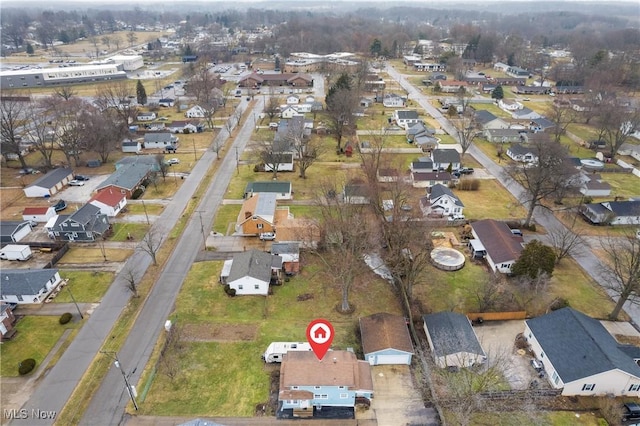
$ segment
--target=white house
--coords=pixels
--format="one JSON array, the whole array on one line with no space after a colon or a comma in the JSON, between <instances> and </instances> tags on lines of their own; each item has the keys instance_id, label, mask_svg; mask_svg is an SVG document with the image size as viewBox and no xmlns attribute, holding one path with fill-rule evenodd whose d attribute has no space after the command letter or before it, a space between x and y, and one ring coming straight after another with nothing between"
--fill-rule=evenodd
<instances>
[{"instance_id":1,"label":"white house","mask_svg":"<svg viewBox=\"0 0 640 426\"><path fill-rule=\"evenodd\" d=\"M460 154L457 150L453 149L434 149L431 154L433 165L433 171L442 170L447 170L450 166L453 171L460 169L461 165L461 161Z\"/></svg>"},{"instance_id":2,"label":"white house","mask_svg":"<svg viewBox=\"0 0 640 426\"><path fill-rule=\"evenodd\" d=\"M603 180L599 174L593 174L581 173L579 177L580 181L579 188L580 193L586 196L593 197L608 197L611 193L611 185L607 182Z\"/></svg>"},{"instance_id":3,"label":"white house","mask_svg":"<svg viewBox=\"0 0 640 426\"><path fill-rule=\"evenodd\" d=\"M28 221L41 222L46 223L50 219L56 215L55 209L51 206L44 206L40 207L28 207L24 209L22 214L23 220Z\"/></svg>"},{"instance_id":4,"label":"white house","mask_svg":"<svg viewBox=\"0 0 640 426\"><path fill-rule=\"evenodd\" d=\"M62 167L52 170L39 178L31 184L24 188L25 197L49 197L54 195L58 192L73 179L73 172L71 168Z\"/></svg>"},{"instance_id":5,"label":"white house","mask_svg":"<svg viewBox=\"0 0 640 426\"><path fill-rule=\"evenodd\" d=\"M485 110L479 110L475 112L475 117L476 121L483 130L490 129L505 129L509 128L509 124L505 121L503 119L499 118L490 112Z\"/></svg>"},{"instance_id":6,"label":"white house","mask_svg":"<svg viewBox=\"0 0 640 426\"><path fill-rule=\"evenodd\" d=\"M206 114L206 112L204 108L203 108L199 105L195 105L188 109L184 114L185 117L190 118L204 118Z\"/></svg>"},{"instance_id":7,"label":"white house","mask_svg":"<svg viewBox=\"0 0 640 426\"><path fill-rule=\"evenodd\" d=\"M505 99L500 99L498 102L499 109L500 108L505 111L510 112L522 109L524 108L524 105L517 101Z\"/></svg>"},{"instance_id":8,"label":"white house","mask_svg":"<svg viewBox=\"0 0 640 426\"><path fill-rule=\"evenodd\" d=\"M256 250L250 250L235 255L231 261L226 261L221 276L221 282L228 285L236 291L236 295L267 295L269 290L269 286L272 279L279 279L280 272L282 269L282 257Z\"/></svg>"},{"instance_id":9,"label":"white house","mask_svg":"<svg viewBox=\"0 0 640 426\"><path fill-rule=\"evenodd\" d=\"M126 140L122 142L122 152L127 153L140 153L142 150L142 144L137 140Z\"/></svg>"},{"instance_id":10,"label":"white house","mask_svg":"<svg viewBox=\"0 0 640 426\"><path fill-rule=\"evenodd\" d=\"M405 318L401 316L387 313L377 313L369 316L360 318L359 321L364 358L371 365L378 365L399 364L410 365L412 360L413 351L414 352L411 339Z\"/></svg>"},{"instance_id":11,"label":"white house","mask_svg":"<svg viewBox=\"0 0 640 426\"><path fill-rule=\"evenodd\" d=\"M9 303L25 304L42 303L55 287L61 282L61 278L57 269L3 269L0 274L0 300Z\"/></svg>"},{"instance_id":12,"label":"white house","mask_svg":"<svg viewBox=\"0 0 640 426\"><path fill-rule=\"evenodd\" d=\"M599 321L568 307L557 310L536 318L526 320L523 334L537 360L543 365L546 377L553 388L562 390L563 396L585 396L608 395L616 397L640 397L640 368L637 363L640 357L637 347L618 343Z\"/></svg>"},{"instance_id":13,"label":"white house","mask_svg":"<svg viewBox=\"0 0 640 426\"><path fill-rule=\"evenodd\" d=\"M289 95L286 99L286 104L289 105L296 105L300 103L300 99L298 96L294 95Z\"/></svg>"},{"instance_id":14,"label":"white house","mask_svg":"<svg viewBox=\"0 0 640 426\"><path fill-rule=\"evenodd\" d=\"M487 357L468 318L463 314L447 311L423 316L423 327L436 365L441 368L452 367L465 368L484 363Z\"/></svg>"},{"instance_id":15,"label":"white house","mask_svg":"<svg viewBox=\"0 0 640 426\"><path fill-rule=\"evenodd\" d=\"M416 111L408 110L395 110L393 114L393 118L398 126L406 130L413 125L421 121Z\"/></svg>"},{"instance_id":16,"label":"white house","mask_svg":"<svg viewBox=\"0 0 640 426\"><path fill-rule=\"evenodd\" d=\"M537 150L533 147L527 147L523 145L519 144L514 144L507 150L506 154L515 161L524 163L528 163L532 164L537 163L538 159Z\"/></svg>"},{"instance_id":17,"label":"white house","mask_svg":"<svg viewBox=\"0 0 640 426\"><path fill-rule=\"evenodd\" d=\"M107 188L99 192L90 199L89 203L99 208L101 213L106 215L109 217L114 217L118 215L127 204L126 194L111 188Z\"/></svg>"},{"instance_id":18,"label":"white house","mask_svg":"<svg viewBox=\"0 0 640 426\"><path fill-rule=\"evenodd\" d=\"M167 125L167 130L176 133L198 133L198 127L192 123L188 121L174 121Z\"/></svg>"},{"instance_id":19,"label":"white house","mask_svg":"<svg viewBox=\"0 0 640 426\"><path fill-rule=\"evenodd\" d=\"M463 214L464 205L460 199L453 193L451 189L444 185L440 184L437 184L432 186L428 195L420 200L421 209L425 215L435 215L444 217Z\"/></svg>"},{"instance_id":20,"label":"white house","mask_svg":"<svg viewBox=\"0 0 640 426\"><path fill-rule=\"evenodd\" d=\"M143 122L156 120L157 116L155 112L141 112L137 114L136 119L138 121Z\"/></svg>"},{"instance_id":21,"label":"white house","mask_svg":"<svg viewBox=\"0 0 640 426\"><path fill-rule=\"evenodd\" d=\"M29 221L0 221L0 243L15 243L20 241L26 237L32 230L32 227Z\"/></svg>"},{"instance_id":22,"label":"white house","mask_svg":"<svg viewBox=\"0 0 640 426\"><path fill-rule=\"evenodd\" d=\"M477 251L480 251L491 268L495 272L509 274L513 265L517 260L522 252L523 248L522 244L523 240L521 236L514 235L506 224L492 219L485 219L471 223L473 239L469 242L472 249L472 253L474 257L478 257Z\"/></svg>"},{"instance_id":23,"label":"white house","mask_svg":"<svg viewBox=\"0 0 640 426\"><path fill-rule=\"evenodd\" d=\"M162 132L164 133L146 133L144 137L144 149L165 149L168 147L176 147L178 143L179 138L175 136L170 133Z\"/></svg>"},{"instance_id":24,"label":"white house","mask_svg":"<svg viewBox=\"0 0 640 426\"><path fill-rule=\"evenodd\" d=\"M298 109L291 105L287 105L281 109L281 114L280 112L281 117L286 119L290 119L296 116L302 116L304 115L300 113L299 114Z\"/></svg>"},{"instance_id":25,"label":"white house","mask_svg":"<svg viewBox=\"0 0 640 426\"><path fill-rule=\"evenodd\" d=\"M389 108L393 108L404 107L405 105L405 98L401 97L401 96L394 93L388 93L384 95L383 100L382 102L384 107Z\"/></svg>"}]
</instances>

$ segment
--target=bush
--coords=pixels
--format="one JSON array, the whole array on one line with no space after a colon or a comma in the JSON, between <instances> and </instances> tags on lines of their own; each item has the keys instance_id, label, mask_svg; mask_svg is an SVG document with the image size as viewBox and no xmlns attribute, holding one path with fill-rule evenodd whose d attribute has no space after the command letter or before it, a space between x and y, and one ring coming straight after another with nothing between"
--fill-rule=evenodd
<instances>
[{"instance_id":1,"label":"bush","mask_svg":"<svg viewBox=\"0 0 640 426\"><path fill-rule=\"evenodd\" d=\"M228 284L224 286L224 290L226 294L232 297L234 297L236 294L236 290L230 287Z\"/></svg>"},{"instance_id":2,"label":"bush","mask_svg":"<svg viewBox=\"0 0 640 426\"><path fill-rule=\"evenodd\" d=\"M19 368L18 370L20 375L25 375L29 373L35 368L36 362L34 359L30 358L26 359L19 363Z\"/></svg>"},{"instance_id":3,"label":"bush","mask_svg":"<svg viewBox=\"0 0 640 426\"><path fill-rule=\"evenodd\" d=\"M466 179L460 179L457 185L457 189L461 190L470 191L476 191L479 189L480 185L480 180L478 179L470 179L464 178Z\"/></svg>"},{"instance_id":4,"label":"bush","mask_svg":"<svg viewBox=\"0 0 640 426\"><path fill-rule=\"evenodd\" d=\"M67 312L67 313L62 314L60 318L59 319L59 323L62 325L69 323L72 319L72 314Z\"/></svg>"}]
</instances>

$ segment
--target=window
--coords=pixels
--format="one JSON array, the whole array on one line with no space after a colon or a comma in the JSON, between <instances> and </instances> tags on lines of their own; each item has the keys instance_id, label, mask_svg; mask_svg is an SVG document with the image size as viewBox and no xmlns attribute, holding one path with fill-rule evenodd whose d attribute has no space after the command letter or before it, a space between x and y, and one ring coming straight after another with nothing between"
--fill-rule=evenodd
<instances>
[{"instance_id":1,"label":"window","mask_svg":"<svg viewBox=\"0 0 640 426\"><path fill-rule=\"evenodd\" d=\"M345 389L345 386L339 386L340 391L341 390Z\"/></svg>"},{"instance_id":2,"label":"window","mask_svg":"<svg viewBox=\"0 0 640 426\"><path fill-rule=\"evenodd\" d=\"M243 289L243 285L241 283L238 287L239 290L242 290Z\"/></svg>"},{"instance_id":3,"label":"window","mask_svg":"<svg viewBox=\"0 0 640 426\"><path fill-rule=\"evenodd\" d=\"M299 386L292 386L292 388L291 386L292 390L298 390L299 388Z\"/></svg>"},{"instance_id":4,"label":"window","mask_svg":"<svg viewBox=\"0 0 640 426\"><path fill-rule=\"evenodd\" d=\"M340 399L346 399L348 398L348 394L346 393L341 393L340 395Z\"/></svg>"},{"instance_id":5,"label":"window","mask_svg":"<svg viewBox=\"0 0 640 426\"><path fill-rule=\"evenodd\" d=\"M557 385L559 380L559 376L558 376L557 372L554 371L552 377L553 382Z\"/></svg>"},{"instance_id":6,"label":"window","mask_svg":"<svg viewBox=\"0 0 640 426\"><path fill-rule=\"evenodd\" d=\"M263 224L257 224L257 229L263 229Z\"/></svg>"},{"instance_id":7,"label":"window","mask_svg":"<svg viewBox=\"0 0 640 426\"><path fill-rule=\"evenodd\" d=\"M319 386L314 386L314 389L318 389L318 390L322 388Z\"/></svg>"},{"instance_id":8,"label":"window","mask_svg":"<svg viewBox=\"0 0 640 426\"><path fill-rule=\"evenodd\" d=\"M254 287L257 291L258 290L260 286L258 285L260 284L255 284Z\"/></svg>"},{"instance_id":9,"label":"window","mask_svg":"<svg viewBox=\"0 0 640 426\"><path fill-rule=\"evenodd\" d=\"M314 399L328 399L328 395L326 394L314 394Z\"/></svg>"},{"instance_id":10,"label":"window","mask_svg":"<svg viewBox=\"0 0 640 426\"><path fill-rule=\"evenodd\" d=\"M636 392L640 390L640 384L633 384L629 387L629 391L632 392Z\"/></svg>"},{"instance_id":11,"label":"window","mask_svg":"<svg viewBox=\"0 0 640 426\"><path fill-rule=\"evenodd\" d=\"M541 352L540 357L543 358L544 358L545 354L544 356L544 352Z\"/></svg>"},{"instance_id":12,"label":"window","mask_svg":"<svg viewBox=\"0 0 640 426\"><path fill-rule=\"evenodd\" d=\"M593 391L595 388L595 384L584 384L582 388L582 391Z\"/></svg>"}]
</instances>

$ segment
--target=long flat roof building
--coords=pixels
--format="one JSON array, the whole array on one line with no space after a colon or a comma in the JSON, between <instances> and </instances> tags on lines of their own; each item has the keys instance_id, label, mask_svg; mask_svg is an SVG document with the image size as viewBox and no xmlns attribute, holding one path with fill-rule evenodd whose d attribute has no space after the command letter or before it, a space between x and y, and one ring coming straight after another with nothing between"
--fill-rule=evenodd
<instances>
[{"instance_id":1,"label":"long flat roof building","mask_svg":"<svg viewBox=\"0 0 640 426\"><path fill-rule=\"evenodd\" d=\"M63 67L9 71L4 71L0 72L0 89L39 87L63 84L93 82L126 78L126 75L121 64L105 64L101 65L84 65Z\"/></svg>"}]
</instances>

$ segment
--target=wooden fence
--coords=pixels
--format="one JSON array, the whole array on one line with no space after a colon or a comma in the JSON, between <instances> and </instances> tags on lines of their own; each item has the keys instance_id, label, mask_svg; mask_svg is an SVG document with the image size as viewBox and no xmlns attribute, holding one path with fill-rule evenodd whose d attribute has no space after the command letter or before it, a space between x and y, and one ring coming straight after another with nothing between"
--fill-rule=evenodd
<instances>
[{"instance_id":1,"label":"wooden fence","mask_svg":"<svg viewBox=\"0 0 640 426\"><path fill-rule=\"evenodd\" d=\"M517 320L521 320L526 319L527 315L526 311L515 311L511 312L495 312L473 313L468 313L466 314L469 319L474 322L478 322L481 318L482 321L494 321Z\"/></svg>"},{"instance_id":2,"label":"wooden fence","mask_svg":"<svg viewBox=\"0 0 640 426\"><path fill-rule=\"evenodd\" d=\"M559 396L562 391L558 389L528 389L526 390L491 391L479 393L480 397L493 400L520 399L545 398L550 398Z\"/></svg>"}]
</instances>

